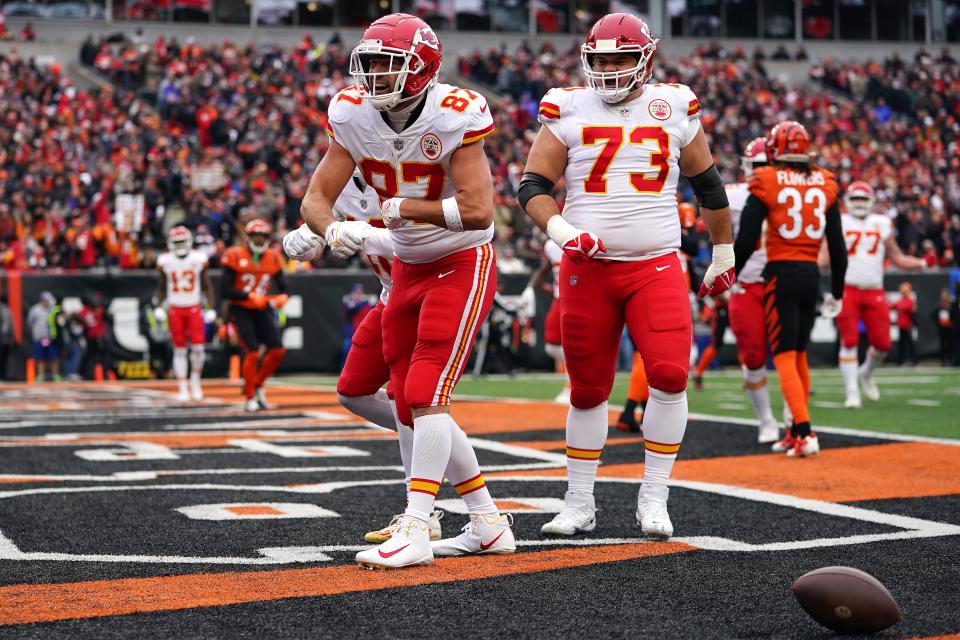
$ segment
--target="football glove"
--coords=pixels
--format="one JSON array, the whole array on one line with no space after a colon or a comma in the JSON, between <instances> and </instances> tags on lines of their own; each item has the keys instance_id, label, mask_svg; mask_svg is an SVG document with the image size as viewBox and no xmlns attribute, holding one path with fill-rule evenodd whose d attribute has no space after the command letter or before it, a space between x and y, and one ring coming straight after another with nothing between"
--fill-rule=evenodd
<instances>
[{"instance_id":1,"label":"football glove","mask_svg":"<svg viewBox=\"0 0 960 640\"><path fill-rule=\"evenodd\" d=\"M267 307L268 303L267 297L254 291L250 291L246 299L250 302L253 308L258 309L263 309Z\"/></svg>"},{"instance_id":2,"label":"football glove","mask_svg":"<svg viewBox=\"0 0 960 640\"><path fill-rule=\"evenodd\" d=\"M734 249L732 244L718 244L713 247L712 261L703 278L698 294L701 299L707 295L715 297L728 289L736 282Z\"/></svg>"},{"instance_id":3,"label":"football glove","mask_svg":"<svg viewBox=\"0 0 960 640\"><path fill-rule=\"evenodd\" d=\"M820 311L821 316L826 319L834 319L842 312L842 300L838 300L830 293L828 293L821 304Z\"/></svg>"},{"instance_id":4,"label":"football glove","mask_svg":"<svg viewBox=\"0 0 960 640\"><path fill-rule=\"evenodd\" d=\"M401 217L400 212L400 207L405 198L401 198L397 197L388 199L383 202L381 206L381 218L383 219L384 225L387 229L395 230L405 225L408 221Z\"/></svg>"},{"instance_id":5,"label":"football glove","mask_svg":"<svg viewBox=\"0 0 960 640\"><path fill-rule=\"evenodd\" d=\"M567 257L576 264L583 263L606 251L604 244L595 233L578 230L559 215L555 215L550 218L547 227L547 234L564 252Z\"/></svg>"},{"instance_id":6,"label":"football glove","mask_svg":"<svg viewBox=\"0 0 960 640\"><path fill-rule=\"evenodd\" d=\"M153 310L154 317L158 323L162 323L166 321L167 317L167 313L163 307L155 307Z\"/></svg>"},{"instance_id":7,"label":"football glove","mask_svg":"<svg viewBox=\"0 0 960 640\"><path fill-rule=\"evenodd\" d=\"M286 305L290 297L286 294L278 294L268 297L269 306L275 309L280 309Z\"/></svg>"},{"instance_id":8,"label":"football glove","mask_svg":"<svg viewBox=\"0 0 960 640\"><path fill-rule=\"evenodd\" d=\"M284 237L282 242L284 253L290 258L294 260L308 262L318 258L321 254L325 245L325 239L313 232L306 224L302 224L301 226L287 233Z\"/></svg>"},{"instance_id":9,"label":"football glove","mask_svg":"<svg viewBox=\"0 0 960 640\"><path fill-rule=\"evenodd\" d=\"M354 221L336 221L327 227L325 238L332 254L339 258L347 258L355 254L361 247L364 239L373 233L373 227L366 222Z\"/></svg>"},{"instance_id":10,"label":"football glove","mask_svg":"<svg viewBox=\"0 0 960 640\"><path fill-rule=\"evenodd\" d=\"M203 311L203 320L205 324L210 324L214 323L217 319L217 314L215 310L211 309L207 309Z\"/></svg>"}]
</instances>

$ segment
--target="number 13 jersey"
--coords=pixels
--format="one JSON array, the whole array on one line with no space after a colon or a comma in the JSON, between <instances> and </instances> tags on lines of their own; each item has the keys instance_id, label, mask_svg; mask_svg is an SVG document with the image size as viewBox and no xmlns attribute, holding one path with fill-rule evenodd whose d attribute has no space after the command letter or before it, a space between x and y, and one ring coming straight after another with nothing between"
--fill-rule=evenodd
<instances>
[{"instance_id":1,"label":"number 13 jersey","mask_svg":"<svg viewBox=\"0 0 960 640\"><path fill-rule=\"evenodd\" d=\"M539 121L568 148L568 160L564 176L567 194L562 216L576 228L595 233L608 249L602 258L625 261L648 259L679 250L681 232L676 199L680 152L692 141L699 130L700 104L688 86L673 84L646 85L639 97L629 102L613 105L607 104L592 90L580 87L549 90L540 103Z\"/></svg>"},{"instance_id":2,"label":"number 13 jersey","mask_svg":"<svg viewBox=\"0 0 960 640\"><path fill-rule=\"evenodd\" d=\"M428 90L420 115L399 134L386 124L380 111L375 109L370 100L361 98L361 89L354 85L343 90L334 97L328 111L328 134L350 154L367 182L383 200L395 197L438 200L454 196L456 189L450 175L451 157L462 146L480 141L494 131L494 123L485 98L476 93L445 84L438 84ZM407 224L391 232L396 257L406 263L427 263L456 252L481 246L493 239L493 223L487 229L456 232L427 223Z\"/></svg>"}]
</instances>

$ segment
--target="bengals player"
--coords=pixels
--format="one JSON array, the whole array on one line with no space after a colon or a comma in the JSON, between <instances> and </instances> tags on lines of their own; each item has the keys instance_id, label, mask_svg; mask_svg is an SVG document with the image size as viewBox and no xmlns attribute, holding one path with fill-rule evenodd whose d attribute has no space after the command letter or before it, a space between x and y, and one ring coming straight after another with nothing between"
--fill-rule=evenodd
<instances>
[{"instance_id":1,"label":"bengals player","mask_svg":"<svg viewBox=\"0 0 960 640\"><path fill-rule=\"evenodd\" d=\"M767 331L784 398L791 412L793 423L785 438L773 445L773 449L792 457L813 455L819 451L819 439L811 430L808 404L810 384L806 348L815 319L820 277L817 260L822 240L825 235L831 260L831 292L826 295L821 310L823 317L835 318L840 312L847 261L838 200L839 187L832 173L811 165L809 134L801 123L785 120L773 127L766 139L766 154L770 165L755 169L749 183L750 194L741 213L740 227L735 247L737 273L741 271L757 247L764 221L766 225L767 264L764 268L764 308Z\"/></svg>"},{"instance_id":2,"label":"bengals player","mask_svg":"<svg viewBox=\"0 0 960 640\"><path fill-rule=\"evenodd\" d=\"M272 407L266 401L263 385L267 378L276 371L286 351L283 347L275 312L287 302L286 283L282 269L282 257L278 251L269 247L272 226L264 219L254 219L245 226L246 244L228 248L221 261L223 272L221 283L221 295L229 304L230 319L236 328L244 353L242 369L246 410L252 412ZM268 296L272 283L276 284L279 295ZM266 347L261 359L261 346Z\"/></svg>"}]
</instances>

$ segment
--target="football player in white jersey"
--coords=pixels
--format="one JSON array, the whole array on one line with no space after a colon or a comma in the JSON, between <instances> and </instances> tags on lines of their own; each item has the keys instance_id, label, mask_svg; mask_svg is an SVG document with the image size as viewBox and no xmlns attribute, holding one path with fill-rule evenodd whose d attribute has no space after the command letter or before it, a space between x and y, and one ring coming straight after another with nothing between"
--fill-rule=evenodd
<instances>
[{"instance_id":1,"label":"football player in white jersey","mask_svg":"<svg viewBox=\"0 0 960 640\"><path fill-rule=\"evenodd\" d=\"M185 226L175 226L168 233L167 245L169 250L157 259L158 285L154 314L160 322L167 321L173 344L173 370L178 382L178 400L182 401L203 399L201 378L205 357L205 322L215 321L216 313L211 309L205 312L202 305L201 284L209 306L215 302L213 286L207 270L207 256L201 252L193 249L193 236ZM188 388L188 341L190 375ZM165 312L163 302L168 302L169 310Z\"/></svg>"},{"instance_id":2,"label":"football player in white jersey","mask_svg":"<svg viewBox=\"0 0 960 640\"><path fill-rule=\"evenodd\" d=\"M339 402L350 411L375 424L398 432L401 458L405 474L405 484L409 484L413 437L412 428L396 421L392 390L382 388L390 379L389 368L384 358L381 325L382 314L392 288L391 267L393 256L393 241L380 216L379 196L364 180L362 175L357 169L332 206L334 218L339 221L359 221L368 223L372 228L365 233L360 247L382 284L379 303L367 314L354 334L351 347L338 380L337 390ZM301 233L294 229L284 237L284 251L295 260L310 261L319 257L326 243L319 238L317 242L299 246ZM439 540L442 536L440 521L443 511L434 510L429 521L430 540ZM365 540L379 544L387 540L392 533L392 525L366 533ZM337 252L346 255L341 247Z\"/></svg>"},{"instance_id":3,"label":"football player in white jersey","mask_svg":"<svg viewBox=\"0 0 960 640\"><path fill-rule=\"evenodd\" d=\"M449 414L451 397L469 357L477 330L490 310L497 285L493 247L492 178L481 140L495 129L486 99L476 93L437 82L443 49L434 32L423 20L407 14L391 14L372 23L351 55L351 71L358 83L336 95L328 110L330 146L312 178L301 209L305 224L298 233L305 244L318 242L321 234L335 255L359 250L371 228L367 223L334 220L331 206L356 167L381 198L381 216L393 239L393 287L382 315L382 337L400 424L415 427L407 508L393 525L390 538L378 547L357 553L357 564L368 567L393 568L433 562L434 555L460 555L470 553L512 553L516 548L508 514L500 514L492 500L467 437ZM472 518L459 537L430 543L428 523L436 494L445 475L464 500Z\"/></svg>"},{"instance_id":4,"label":"football player in white jersey","mask_svg":"<svg viewBox=\"0 0 960 640\"><path fill-rule=\"evenodd\" d=\"M875 197L873 188L867 182L855 181L849 185L843 199L845 211L841 218L848 255L848 265L845 281L842 310L836 320L840 337L839 366L844 380L846 408L862 408L861 391L871 401L879 400L880 394L873 376L875 368L882 363L891 347L890 326L890 311L883 286L884 262L887 257L895 267L907 270L920 270L926 265L922 259L904 255L895 241L891 219L874 211ZM859 323L862 318L870 344L864 363L858 367ZM822 246L819 261L822 266L829 265L829 255Z\"/></svg>"},{"instance_id":5,"label":"football player in white jersey","mask_svg":"<svg viewBox=\"0 0 960 640\"><path fill-rule=\"evenodd\" d=\"M545 352L555 361L555 367L556 371L565 373L565 367L562 348L560 318L559 291L559 279L560 265L563 252L552 240L548 239L544 242L543 251L546 260L545 269L549 266L553 279L553 300L545 318L544 335ZM570 390L569 379L565 378L564 387L553 401L563 404L569 404Z\"/></svg>"},{"instance_id":6,"label":"football player in white jersey","mask_svg":"<svg viewBox=\"0 0 960 640\"><path fill-rule=\"evenodd\" d=\"M767 339L764 315L764 285L763 270L766 263L766 251L761 246L753 253L743 269L737 275L737 286L732 288L728 306L729 322L735 336L744 379L744 387L754 408L759 423L758 443L772 443L779 440L779 426L772 412L765 367L767 359ZM726 186L735 237L739 229L740 215L750 194L747 182L753 173L753 168L767 164L765 137L753 139L746 147L740 160L745 181Z\"/></svg>"},{"instance_id":7,"label":"football player in white jersey","mask_svg":"<svg viewBox=\"0 0 960 640\"><path fill-rule=\"evenodd\" d=\"M689 87L673 84L649 84L657 42L643 21L623 12L603 16L590 30L581 49L583 71L589 86L550 90L540 103L540 129L530 152L518 196L528 215L564 250L560 279L562 343L572 387L567 426L568 489L563 511L541 529L546 534L569 535L596 527L593 486L607 431L607 401L613 382L616 356L624 322L643 360L651 392L643 424L646 450L644 480L638 496L637 519L644 535L667 539L674 531L667 509L669 478L687 423L686 389L692 333L686 283L677 254L682 236L675 195L680 174L688 176L714 243L713 260L703 279L699 295L717 296L735 283L732 235L727 197L699 121L700 104ZM562 216L550 192L562 175L568 193Z\"/></svg>"}]
</instances>

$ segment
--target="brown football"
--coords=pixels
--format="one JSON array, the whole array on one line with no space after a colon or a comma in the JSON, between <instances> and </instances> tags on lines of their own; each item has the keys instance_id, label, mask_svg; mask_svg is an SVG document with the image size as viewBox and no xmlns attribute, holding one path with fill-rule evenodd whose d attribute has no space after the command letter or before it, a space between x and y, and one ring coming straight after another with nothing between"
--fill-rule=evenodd
<instances>
[{"instance_id":1,"label":"brown football","mask_svg":"<svg viewBox=\"0 0 960 640\"><path fill-rule=\"evenodd\" d=\"M884 585L872 576L855 568L840 566L832 566L818 569L805 574L796 579L792 586L792 590L801 607L817 622L826 627L841 633L861 633L876 632L887 628L901 620L901 612L896 602Z\"/></svg>"}]
</instances>

